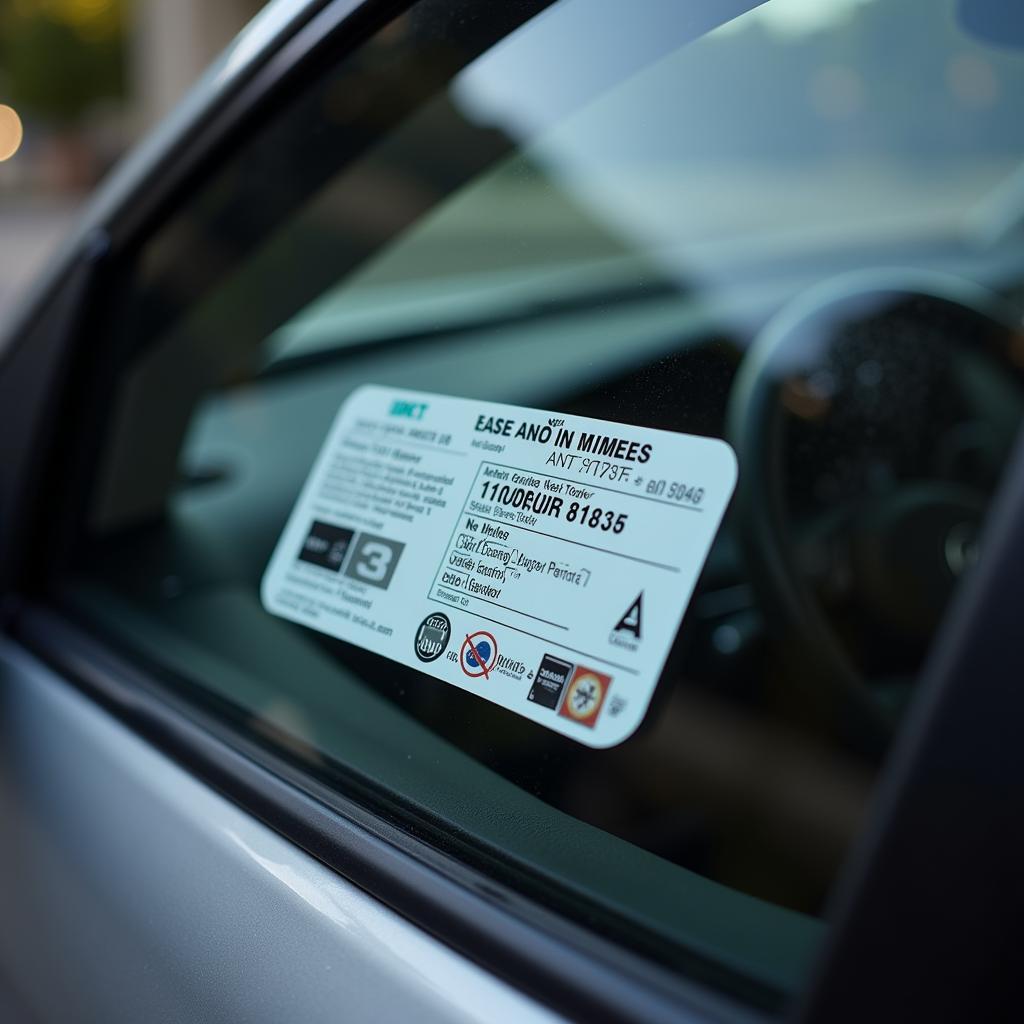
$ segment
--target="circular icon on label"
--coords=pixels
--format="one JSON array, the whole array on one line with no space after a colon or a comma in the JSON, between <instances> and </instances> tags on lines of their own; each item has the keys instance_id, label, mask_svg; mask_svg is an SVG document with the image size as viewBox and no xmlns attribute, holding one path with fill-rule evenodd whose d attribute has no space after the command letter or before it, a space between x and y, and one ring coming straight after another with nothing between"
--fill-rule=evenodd
<instances>
[{"instance_id":1,"label":"circular icon on label","mask_svg":"<svg viewBox=\"0 0 1024 1024\"><path fill-rule=\"evenodd\" d=\"M424 662L432 662L443 654L447 647L451 636L451 623L447 616L441 613L432 613L421 622L416 633L414 647L417 658Z\"/></svg>"},{"instance_id":2,"label":"circular icon on label","mask_svg":"<svg viewBox=\"0 0 1024 1024\"><path fill-rule=\"evenodd\" d=\"M576 669L567 689L559 714L582 724L593 727L597 719L611 683L611 677L580 665Z\"/></svg>"},{"instance_id":3,"label":"circular icon on label","mask_svg":"<svg viewBox=\"0 0 1024 1024\"><path fill-rule=\"evenodd\" d=\"M489 674L496 664L498 655L496 638L487 631L478 631L467 635L461 649L460 656L460 665L464 673L468 676L489 678Z\"/></svg>"}]
</instances>

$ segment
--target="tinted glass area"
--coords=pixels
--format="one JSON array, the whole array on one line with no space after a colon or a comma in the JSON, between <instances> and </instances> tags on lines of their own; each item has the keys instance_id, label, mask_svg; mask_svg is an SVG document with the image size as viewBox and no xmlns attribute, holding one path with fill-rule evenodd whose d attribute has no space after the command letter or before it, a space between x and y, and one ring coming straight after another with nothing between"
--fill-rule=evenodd
<instances>
[{"instance_id":1,"label":"tinted glass area","mask_svg":"<svg viewBox=\"0 0 1024 1024\"><path fill-rule=\"evenodd\" d=\"M913 0L773 0L744 14L745 3L567 0L551 5L428 2L397 18L352 52L335 45L312 82L270 110L131 257L104 335L127 356L104 406L105 433L74 562L61 585L61 599L117 644L256 736L445 850L656 957L768 1002L796 986L820 934L819 913L864 816L877 770L909 704L959 582L984 550L982 524L1024 409L1024 119L1024 56L1005 33L971 34L979 4ZM739 455L740 486L712 549L643 727L620 747L595 751L422 674L264 612L259 579L340 403L365 382L437 392L728 439Z\"/></svg>"}]
</instances>

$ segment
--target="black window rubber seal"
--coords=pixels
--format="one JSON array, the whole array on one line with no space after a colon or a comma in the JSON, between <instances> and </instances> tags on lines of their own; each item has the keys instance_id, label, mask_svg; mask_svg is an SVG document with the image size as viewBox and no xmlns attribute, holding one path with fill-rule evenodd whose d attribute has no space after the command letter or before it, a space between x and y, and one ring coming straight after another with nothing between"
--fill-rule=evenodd
<instances>
[{"instance_id":1,"label":"black window rubber seal","mask_svg":"<svg viewBox=\"0 0 1024 1024\"><path fill-rule=\"evenodd\" d=\"M162 685L55 609L26 601L11 621L13 637L70 683L176 763L328 867L456 951L567 1018L590 1022L754 1022L766 1019L756 1011L619 946L435 850L289 763L250 743L227 723L164 692ZM764 992L758 1002L781 1005L781 994Z\"/></svg>"}]
</instances>

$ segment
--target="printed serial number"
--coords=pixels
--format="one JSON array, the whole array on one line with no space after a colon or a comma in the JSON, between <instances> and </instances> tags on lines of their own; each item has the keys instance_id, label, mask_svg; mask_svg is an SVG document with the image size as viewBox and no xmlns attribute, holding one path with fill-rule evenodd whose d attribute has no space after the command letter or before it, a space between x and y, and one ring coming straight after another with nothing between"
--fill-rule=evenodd
<instances>
[{"instance_id":1,"label":"printed serial number","mask_svg":"<svg viewBox=\"0 0 1024 1024\"><path fill-rule=\"evenodd\" d=\"M566 513L566 520L571 523L578 520L580 524L591 528L620 533L624 530L628 517L627 513L614 513L613 511L587 505L580 506L578 502L572 502Z\"/></svg>"},{"instance_id":2,"label":"printed serial number","mask_svg":"<svg viewBox=\"0 0 1024 1024\"><path fill-rule=\"evenodd\" d=\"M588 458L583 458L580 463L579 473L605 479L624 482L629 480L632 467L621 465L603 460Z\"/></svg>"},{"instance_id":3,"label":"printed serial number","mask_svg":"<svg viewBox=\"0 0 1024 1024\"><path fill-rule=\"evenodd\" d=\"M582 506L577 500L567 504L564 498L549 491L488 481L482 484L481 495L482 500L510 508L558 519L564 518L569 523L577 522L589 528L620 533L624 530L628 517L628 513L620 513L587 504Z\"/></svg>"},{"instance_id":4,"label":"printed serial number","mask_svg":"<svg viewBox=\"0 0 1024 1024\"><path fill-rule=\"evenodd\" d=\"M705 494L705 488L676 481L668 481L664 479L648 480L645 490L648 495L656 497L664 495L670 500L685 504L698 505L702 502Z\"/></svg>"}]
</instances>

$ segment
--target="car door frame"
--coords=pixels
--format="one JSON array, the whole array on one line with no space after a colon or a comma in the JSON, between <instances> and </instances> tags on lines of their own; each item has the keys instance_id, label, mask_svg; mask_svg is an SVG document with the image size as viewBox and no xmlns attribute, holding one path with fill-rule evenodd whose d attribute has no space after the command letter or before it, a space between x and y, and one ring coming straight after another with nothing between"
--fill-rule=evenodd
<instances>
[{"instance_id":1,"label":"car door frame","mask_svg":"<svg viewBox=\"0 0 1024 1024\"><path fill-rule=\"evenodd\" d=\"M683 1007L711 1017L743 1015L741 1008L564 920L410 837L245 740L48 606L39 582L71 543L52 496L73 487L92 433L90 390L114 373L120 353L91 344L120 261L261 115L320 68L325 55L353 48L406 4L379 0L278 1L259 17L162 130L104 187L52 270L25 302L0 346L0 432L5 444L0 476L0 626L157 747L307 851L445 942L557 1009L593 1020L669 1019ZM959 592L921 680L921 692L889 757L865 835L851 857L829 915L833 928L798 1013L806 1020L860 1019L880 1006L927 1008L940 1020L970 992L976 1010L985 996L1005 995L1009 974L998 970L1004 945L1015 938L1024 900L1013 866L1024 859L1019 799L1024 788L1024 745L1014 743L1013 727L1024 708L1017 682L1024 664L1011 613L1024 604L1024 526L1024 450L1018 445L986 525L981 563Z\"/></svg>"}]
</instances>

